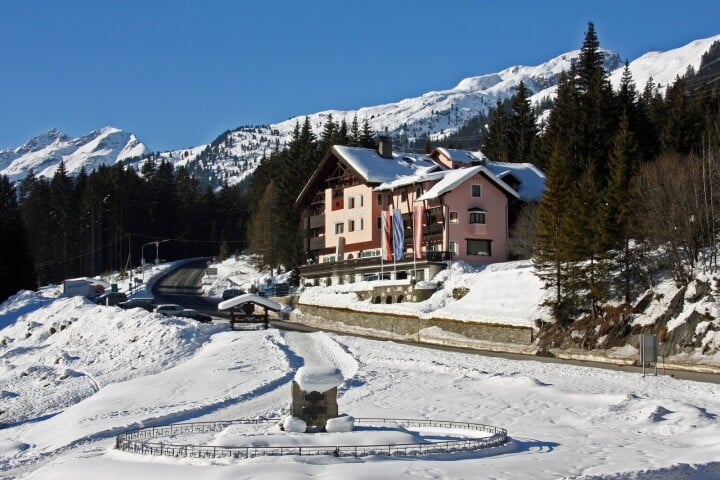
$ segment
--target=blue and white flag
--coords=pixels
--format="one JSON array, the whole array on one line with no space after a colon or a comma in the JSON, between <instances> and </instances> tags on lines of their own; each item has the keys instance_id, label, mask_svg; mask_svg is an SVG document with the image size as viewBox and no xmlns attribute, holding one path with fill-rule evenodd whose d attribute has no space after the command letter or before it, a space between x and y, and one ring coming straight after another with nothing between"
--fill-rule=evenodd
<instances>
[{"instance_id":1,"label":"blue and white flag","mask_svg":"<svg viewBox=\"0 0 720 480\"><path fill-rule=\"evenodd\" d=\"M404 256L404 225L402 215L400 209L394 209L392 213L393 243L394 260L397 261L402 260Z\"/></svg>"}]
</instances>

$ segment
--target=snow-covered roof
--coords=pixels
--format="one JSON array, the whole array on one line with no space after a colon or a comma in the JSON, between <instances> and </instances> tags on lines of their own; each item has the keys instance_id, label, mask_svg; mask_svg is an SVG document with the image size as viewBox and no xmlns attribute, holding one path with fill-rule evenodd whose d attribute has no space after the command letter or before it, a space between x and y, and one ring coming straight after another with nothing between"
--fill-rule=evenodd
<instances>
[{"instance_id":1,"label":"snow-covered roof","mask_svg":"<svg viewBox=\"0 0 720 480\"><path fill-rule=\"evenodd\" d=\"M294 378L295 381L303 391L308 392L316 391L322 393L340 385L344 382L344 378L340 370L334 367L316 366L305 366L298 369Z\"/></svg>"},{"instance_id":2,"label":"snow-covered roof","mask_svg":"<svg viewBox=\"0 0 720 480\"><path fill-rule=\"evenodd\" d=\"M498 178L502 180L509 175L513 175L520 183L516 190L519 198L526 202L535 201L539 201L544 191L544 187L546 178L545 174L535 166L529 163L520 163L500 162L491 160L481 151L471 151L438 147L434 150L455 162L462 162L479 163L483 165Z\"/></svg>"},{"instance_id":3,"label":"snow-covered roof","mask_svg":"<svg viewBox=\"0 0 720 480\"><path fill-rule=\"evenodd\" d=\"M354 171L369 183L383 183L411 175L421 175L439 169L438 165L425 155L393 154L393 158L384 158L374 149L334 145L333 149L337 155L343 159Z\"/></svg>"},{"instance_id":4,"label":"snow-covered roof","mask_svg":"<svg viewBox=\"0 0 720 480\"><path fill-rule=\"evenodd\" d=\"M501 180L511 174L521 183L517 188L516 191L520 199L526 202L535 201L539 201L545 189L546 176L543 172L533 165L529 163L519 163L497 162L488 160L485 164L485 167Z\"/></svg>"},{"instance_id":5,"label":"snow-covered roof","mask_svg":"<svg viewBox=\"0 0 720 480\"><path fill-rule=\"evenodd\" d=\"M225 310L235 306L247 303L254 303L275 311L279 311L282 309L282 305L272 300L259 295L251 294L245 294L223 301L218 304L218 310Z\"/></svg>"},{"instance_id":6,"label":"snow-covered roof","mask_svg":"<svg viewBox=\"0 0 720 480\"><path fill-rule=\"evenodd\" d=\"M484 162L489 160L487 156L483 152L479 151L474 152L465 150L444 148L438 146L435 150L441 153L446 157L455 162L466 162L470 163L477 162Z\"/></svg>"},{"instance_id":7,"label":"snow-covered roof","mask_svg":"<svg viewBox=\"0 0 720 480\"><path fill-rule=\"evenodd\" d=\"M388 182L383 183L374 188L375 191L382 191L393 190L405 186L430 181L434 181L442 178L446 174L446 170L440 170L438 171L432 171L428 173L407 176L398 178Z\"/></svg>"},{"instance_id":8,"label":"snow-covered roof","mask_svg":"<svg viewBox=\"0 0 720 480\"><path fill-rule=\"evenodd\" d=\"M477 165L472 167L443 171L443 178L422 195L414 201L421 201L435 199L446 193L450 192L477 173L483 173L500 188L513 197L518 198L518 194L508 185L483 166Z\"/></svg>"}]
</instances>

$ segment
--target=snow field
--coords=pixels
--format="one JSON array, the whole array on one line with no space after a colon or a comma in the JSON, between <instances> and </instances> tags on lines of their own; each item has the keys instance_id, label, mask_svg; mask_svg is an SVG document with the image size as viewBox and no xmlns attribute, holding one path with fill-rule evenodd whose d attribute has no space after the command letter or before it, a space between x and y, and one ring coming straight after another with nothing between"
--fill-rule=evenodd
<instances>
[{"instance_id":1,"label":"snow field","mask_svg":"<svg viewBox=\"0 0 720 480\"><path fill-rule=\"evenodd\" d=\"M230 332L223 326L163 317L143 311L97 306L81 299L52 298L24 291L0 306L0 429L0 478L37 479L124 479L132 475L147 479L306 478L320 479L411 478L466 479L475 478L582 479L720 478L720 385L703 383L534 361L518 361L324 333L281 332L274 329ZM114 450L114 435L132 428L182 422L281 417L289 412L290 382L301 366L337 367L344 380L338 391L339 412L359 418L419 418L483 423L507 428L511 443L497 449L411 459L372 457L359 458L305 457L259 458L246 460L153 458ZM460 264L442 274L443 288L423 308L451 307L448 290L467 285L469 299L494 279L508 287L528 272L520 264L489 267L479 272ZM240 432L230 430L198 437L194 443L234 444ZM359 431L372 437L378 432Z\"/></svg>"}]
</instances>

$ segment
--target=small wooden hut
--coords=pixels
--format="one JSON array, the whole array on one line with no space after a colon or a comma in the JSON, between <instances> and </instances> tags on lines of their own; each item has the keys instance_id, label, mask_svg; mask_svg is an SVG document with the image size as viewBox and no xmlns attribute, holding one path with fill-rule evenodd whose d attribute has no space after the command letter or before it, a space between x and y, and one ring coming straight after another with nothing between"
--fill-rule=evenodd
<instances>
[{"instance_id":1,"label":"small wooden hut","mask_svg":"<svg viewBox=\"0 0 720 480\"><path fill-rule=\"evenodd\" d=\"M259 295L251 294L244 294L224 301L218 304L218 310L230 310L230 329L234 330L235 323L263 323L266 329L269 321L268 314L269 310L277 312L282 309L282 305L274 301ZM259 306L262 312L257 311Z\"/></svg>"}]
</instances>

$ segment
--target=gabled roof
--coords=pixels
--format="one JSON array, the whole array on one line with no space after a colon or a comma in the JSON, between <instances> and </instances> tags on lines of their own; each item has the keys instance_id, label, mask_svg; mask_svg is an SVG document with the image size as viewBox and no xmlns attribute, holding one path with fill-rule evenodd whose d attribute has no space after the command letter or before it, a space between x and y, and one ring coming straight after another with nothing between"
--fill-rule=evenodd
<instances>
[{"instance_id":1,"label":"gabled roof","mask_svg":"<svg viewBox=\"0 0 720 480\"><path fill-rule=\"evenodd\" d=\"M270 299L257 295L248 293L223 301L218 304L218 310L225 310L246 303L253 303L267 308L274 311L279 311L282 309L282 305Z\"/></svg>"},{"instance_id":2,"label":"gabled roof","mask_svg":"<svg viewBox=\"0 0 720 480\"><path fill-rule=\"evenodd\" d=\"M451 191L473 176L479 173L484 175L492 182L508 195L514 198L519 198L518 194L513 189L482 165L478 165L471 167L443 171L443 178L435 184L427 191L415 200L416 201L435 199L446 193Z\"/></svg>"},{"instance_id":3,"label":"gabled roof","mask_svg":"<svg viewBox=\"0 0 720 480\"><path fill-rule=\"evenodd\" d=\"M426 155L404 154L393 154L393 158L382 158L375 149L334 145L327 153L313 174L300 193L295 203L297 205L302 204L305 198L315 185L331 172L335 164L335 160L343 163L367 184L375 185L415 175L422 175L429 172L440 169L439 165Z\"/></svg>"},{"instance_id":4,"label":"gabled roof","mask_svg":"<svg viewBox=\"0 0 720 480\"><path fill-rule=\"evenodd\" d=\"M392 159L381 157L375 149L341 146L336 145L331 149L368 183L377 184L390 181L410 175L423 174L439 168L437 164L424 155L394 154Z\"/></svg>"}]
</instances>

